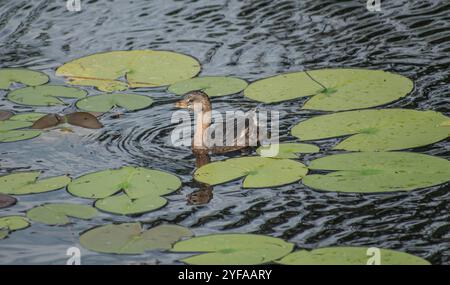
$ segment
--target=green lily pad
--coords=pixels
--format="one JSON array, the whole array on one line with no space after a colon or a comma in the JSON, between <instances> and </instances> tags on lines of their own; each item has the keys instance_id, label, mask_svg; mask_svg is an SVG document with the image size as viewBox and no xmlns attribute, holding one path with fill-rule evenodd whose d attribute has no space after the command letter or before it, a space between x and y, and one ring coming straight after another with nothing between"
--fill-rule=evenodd
<instances>
[{"instance_id":1,"label":"green lily pad","mask_svg":"<svg viewBox=\"0 0 450 285\"><path fill-rule=\"evenodd\" d=\"M91 219L98 215L98 211L94 208L90 206L84 205L64 203L58 204L47 204L33 208L27 212L27 217L32 220L38 222L50 225L64 225L70 223L69 217L77 218L86 220Z\"/></svg>"},{"instance_id":2,"label":"green lily pad","mask_svg":"<svg viewBox=\"0 0 450 285\"><path fill-rule=\"evenodd\" d=\"M197 169L194 175L195 180L205 184L214 185L236 180L245 177L243 183L243 188L260 188L280 186L296 182L303 178L308 172L307 168L302 163L288 159L279 159L260 157L243 157L239 158L234 158L223 161L220 161L207 164Z\"/></svg>"},{"instance_id":3,"label":"green lily pad","mask_svg":"<svg viewBox=\"0 0 450 285\"><path fill-rule=\"evenodd\" d=\"M20 129L29 127L34 123L22 121L7 120L5 121L0 121L0 132L1 132Z\"/></svg>"},{"instance_id":4,"label":"green lily pad","mask_svg":"<svg viewBox=\"0 0 450 285\"><path fill-rule=\"evenodd\" d=\"M327 111L337 111L359 109L382 105L392 102L407 95L413 89L414 85L411 80L403 76L379 70L349 69L324 69L305 72L299 72L282 74L253 82L244 92L244 96L265 103L274 103L304 97L314 96L304 104L303 109L307 109Z\"/></svg>"},{"instance_id":5,"label":"green lily pad","mask_svg":"<svg viewBox=\"0 0 450 285\"><path fill-rule=\"evenodd\" d=\"M33 112L27 112L29 113L25 113L17 114L13 116L8 120L13 121L19 121L28 122L32 122L32 123L47 115L48 114L43 113Z\"/></svg>"},{"instance_id":6,"label":"green lily pad","mask_svg":"<svg viewBox=\"0 0 450 285\"><path fill-rule=\"evenodd\" d=\"M257 154L265 157L284 158L288 159L291 158L298 158L298 154L303 153L316 153L320 151L319 147L310 144L296 143L283 143L281 144L274 144L260 147L256 150Z\"/></svg>"},{"instance_id":7,"label":"green lily pad","mask_svg":"<svg viewBox=\"0 0 450 285\"><path fill-rule=\"evenodd\" d=\"M0 193L14 195L23 195L30 194L47 192L55 190L60 189L66 186L71 180L68 176L61 176L37 180L41 172L35 171L32 172L25 172L12 174L0 177Z\"/></svg>"},{"instance_id":8,"label":"green lily pad","mask_svg":"<svg viewBox=\"0 0 450 285\"><path fill-rule=\"evenodd\" d=\"M15 198L8 195L0 194L0 209L9 207L17 203L17 200Z\"/></svg>"},{"instance_id":9,"label":"green lily pad","mask_svg":"<svg viewBox=\"0 0 450 285\"><path fill-rule=\"evenodd\" d=\"M138 214L158 209L164 206L168 201L161 196L169 194L175 191L181 187L181 180L176 176L162 171L143 168L127 167L114 170L109 170L88 174L74 180L68 187L68 191L73 195L85 198L99 199L95 204L96 207L104 211L119 214L129 215L130 214ZM121 195L113 195L122 191L125 192Z\"/></svg>"},{"instance_id":10,"label":"green lily pad","mask_svg":"<svg viewBox=\"0 0 450 285\"><path fill-rule=\"evenodd\" d=\"M191 91L200 90L206 93L209 97L224 96L239 93L247 87L248 83L241 79L232 77L211 76L207 76L203 77L199 77L190 79L172 84L167 91L179 95L185 94Z\"/></svg>"},{"instance_id":11,"label":"green lily pad","mask_svg":"<svg viewBox=\"0 0 450 285\"><path fill-rule=\"evenodd\" d=\"M320 116L309 119L301 122L292 129L291 134L304 141L324 139L351 135L333 148L353 151L372 151L397 150L424 146L444 139L448 137L450 133L450 125L446 125L450 118L445 116L440 113L432 111L420 111L404 109L384 109L380 110L368 110L352 111Z\"/></svg>"},{"instance_id":12,"label":"green lily pad","mask_svg":"<svg viewBox=\"0 0 450 285\"><path fill-rule=\"evenodd\" d=\"M19 216L7 216L5 217L0 217L0 240L6 238L10 232L20 230L28 227L29 226L29 222L23 217Z\"/></svg>"},{"instance_id":13,"label":"green lily pad","mask_svg":"<svg viewBox=\"0 0 450 285\"><path fill-rule=\"evenodd\" d=\"M186 258L180 261L188 264L197 265L253 265L269 263L286 255L292 251L294 246L292 243L285 242L284 240L268 236L249 234L218 234L213 235L198 237L176 243L171 251L176 252L201 252L201 254Z\"/></svg>"},{"instance_id":14,"label":"green lily pad","mask_svg":"<svg viewBox=\"0 0 450 285\"><path fill-rule=\"evenodd\" d=\"M32 139L39 136L41 133L40 131L28 130L12 130L10 131L3 131L5 132L0 131L0 143L16 142L19 141L25 140Z\"/></svg>"},{"instance_id":15,"label":"green lily pad","mask_svg":"<svg viewBox=\"0 0 450 285\"><path fill-rule=\"evenodd\" d=\"M445 159L418 153L398 152L370 152L366 153L358 153L338 154L314 160L310 164L309 169L314 170L334 171L327 174L315 174L306 176L303 180L304 184L312 188L329 191L348 192L379 192L406 191L438 185L446 182L450 180L450 162Z\"/></svg>"},{"instance_id":16,"label":"green lily pad","mask_svg":"<svg viewBox=\"0 0 450 285\"><path fill-rule=\"evenodd\" d=\"M155 195L151 195L138 198L132 200L127 194L123 194L100 199L96 201L95 206L99 209L106 212L117 214L125 215L129 215L140 214L156 210L163 207L167 204L167 200L165 198Z\"/></svg>"},{"instance_id":17,"label":"green lily pad","mask_svg":"<svg viewBox=\"0 0 450 285\"><path fill-rule=\"evenodd\" d=\"M4 110L0 110L0 121L8 120L10 118L14 115L14 113L10 111Z\"/></svg>"},{"instance_id":18,"label":"green lily pad","mask_svg":"<svg viewBox=\"0 0 450 285\"><path fill-rule=\"evenodd\" d=\"M45 84L49 81L49 77L45 74L41 72L23 68L2 68L0 71L0 89L8 89L12 83L16 82L24 84L30 86L36 86Z\"/></svg>"},{"instance_id":19,"label":"green lily pad","mask_svg":"<svg viewBox=\"0 0 450 285\"><path fill-rule=\"evenodd\" d=\"M416 256L402 252L387 249L383 249L360 247L331 247L327 248L321 248L310 251L302 250L294 252L286 256L277 263L287 265L431 265L428 261Z\"/></svg>"},{"instance_id":20,"label":"green lily pad","mask_svg":"<svg viewBox=\"0 0 450 285\"><path fill-rule=\"evenodd\" d=\"M154 102L151 98L146 96L133 94L101 94L103 95L90 96L78 101L76 105L79 109L90 112L102 112L102 113L110 111L113 107L119 107L132 111L143 109L148 107Z\"/></svg>"},{"instance_id":21,"label":"green lily pad","mask_svg":"<svg viewBox=\"0 0 450 285\"><path fill-rule=\"evenodd\" d=\"M140 223L125 223L123 224L111 224L95 228L88 231L81 235L80 240L80 244L84 247L90 250L103 253L128 254L142 254L147 251L152 250L161 250L170 249L174 243L183 238L193 236L192 232L186 228L176 225L163 225L157 226L148 230L143 230Z\"/></svg>"},{"instance_id":22,"label":"green lily pad","mask_svg":"<svg viewBox=\"0 0 450 285\"><path fill-rule=\"evenodd\" d=\"M69 62L58 68L56 72L56 76L63 76L69 79L69 83L74 85L95 86L100 90L109 92L114 91L121 91L130 88L167 86L176 82L186 80L195 76L200 72L201 68L200 63L192 57L183 54L167 51L143 50L134 50L130 51L116 51L94 54Z\"/></svg>"},{"instance_id":23,"label":"green lily pad","mask_svg":"<svg viewBox=\"0 0 450 285\"><path fill-rule=\"evenodd\" d=\"M28 87L17 89L8 93L7 99L15 103L20 104L34 106L45 106L64 105L65 103L59 98L63 98L80 99L86 96L87 92L78 88L62 86L52 85L42 85L44 86Z\"/></svg>"}]
</instances>

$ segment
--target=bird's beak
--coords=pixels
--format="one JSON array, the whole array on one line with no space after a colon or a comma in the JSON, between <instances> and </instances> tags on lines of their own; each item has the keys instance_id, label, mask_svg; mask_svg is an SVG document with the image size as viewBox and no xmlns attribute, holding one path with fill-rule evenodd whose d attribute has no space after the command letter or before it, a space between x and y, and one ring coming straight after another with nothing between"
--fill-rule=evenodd
<instances>
[{"instance_id":1,"label":"bird's beak","mask_svg":"<svg viewBox=\"0 0 450 285\"><path fill-rule=\"evenodd\" d=\"M181 101L177 101L175 104L175 107L180 108L188 108L188 105L186 101L184 100L179 100Z\"/></svg>"}]
</instances>

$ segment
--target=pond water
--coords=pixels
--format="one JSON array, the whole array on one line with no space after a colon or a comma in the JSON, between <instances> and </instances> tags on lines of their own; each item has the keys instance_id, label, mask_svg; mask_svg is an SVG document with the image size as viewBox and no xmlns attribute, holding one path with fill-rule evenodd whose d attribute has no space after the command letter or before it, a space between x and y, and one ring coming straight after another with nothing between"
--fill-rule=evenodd
<instances>
[{"instance_id":1,"label":"pond water","mask_svg":"<svg viewBox=\"0 0 450 285\"><path fill-rule=\"evenodd\" d=\"M382 12L376 13L366 11L364 0L356 1L237 1L99 0L82 1L82 11L77 13L66 10L64 1L45 0L33 1L0 0L0 67L28 67L48 73L53 84L64 84L63 80L54 76L55 69L67 61L101 51L144 49L171 50L195 56L202 64L202 75L236 76L250 81L284 72L337 67L359 67L397 72L414 80L416 89L405 98L383 107L396 107L423 110L435 110L449 116L450 50L450 2L437 0L414 0L382 1ZM329 246L374 246L404 251L424 258L435 264L450 264L450 193L448 184L417 191L366 195L322 192L311 189L299 183L272 189L242 190L239 181L215 186L213 199L206 205L189 205L186 196L200 188L192 181L195 159L189 147L174 147L169 144L171 131L176 127L170 120L178 97L160 89L134 89L135 94L147 94L155 99L154 105L148 109L127 113L118 119L108 115L102 117L103 129L94 131L78 129L73 133L52 131L32 140L0 145L0 175L16 171L41 170L45 176L70 174L73 178L90 172L127 165L134 165L164 170L178 175L183 180L183 188L168 197L169 204L161 210L134 217L112 215L105 213L90 221L78 221L68 226L53 227L35 223L27 229L15 232L0 242L0 264L65 264L67 247L79 246L79 234L93 227L112 222L139 221L149 226L165 223L174 223L190 228L197 235L216 233L256 233L280 237L296 244L297 248L310 249ZM87 264L174 264L187 255L154 251L139 255L124 256L101 254L82 249L82 263ZM62 202L92 203L59 190L54 192L18 197L19 202L16 206L0 210L2 216L20 214L41 203ZM320 113L300 110L302 99L268 106L280 112L282 141L294 140L288 130L297 123ZM213 108L219 111L251 109L259 104L240 95L212 99ZM450 159L448 140L411 150ZM302 157L304 163L337 151L327 151L340 140L332 139L317 143L326 151ZM0 108L26 112L30 108L13 104L5 99L6 91L0 91ZM61 107L41 107L32 109L42 112L61 112ZM212 160L221 160L227 156L215 155ZM101 93L93 89L85 88L92 94Z\"/></svg>"}]
</instances>

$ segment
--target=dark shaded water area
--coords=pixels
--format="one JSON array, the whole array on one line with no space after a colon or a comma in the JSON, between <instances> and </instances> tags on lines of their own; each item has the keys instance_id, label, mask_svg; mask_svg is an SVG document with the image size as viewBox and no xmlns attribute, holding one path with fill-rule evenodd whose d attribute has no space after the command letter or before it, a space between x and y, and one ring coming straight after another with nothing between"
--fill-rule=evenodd
<instances>
[{"instance_id":1,"label":"dark shaded water area","mask_svg":"<svg viewBox=\"0 0 450 285\"><path fill-rule=\"evenodd\" d=\"M82 11L77 13L66 11L65 1L45 0L34 1L0 0L0 67L28 67L47 73L54 84L64 84L63 80L54 76L55 69L67 61L101 51L143 49L173 50L196 57L202 64L202 75L219 75L236 76L251 81L279 73L323 68L354 67L386 70L398 73L414 80L416 89L406 97L384 107L439 111L450 116L450 0L382 1L382 12L374 13L366 10L366 1L272 1L229 1L117 0L82 1ZM342 194L317 191L298 183L272 189L244 190L235 182L214 187L214 198L206 205L188 205L186 196L199 188L192 180L195 160L189 147L174 147L170 145L170 135L175 126L171 121L175 101L180 98L161 89L136 89L130 92L149 95L156 100L152 107L136 112L126 113L118 120L108 115L102 116L103 129L94 131L78 129L73 133L52 131L32 140L0 145L0 175L16 171L41 170L44 176L70 174L73 178L90 172L127 165L134 165L164 170L178 175L183 180L183 188L168 197L169 205L157 211L133 217L104 214L90 221L77 220L69 226L53 227L35 223L27 229L15 232L0 242L0 264L65 264L67 247L79 246L79 234L92 227L112 222L140 221L148 226L164 223L175 223L191 228L196 235L231 232L265 234L289 240L299 248L310 249L331 246L373 246L403 251L420 256L435 264L450 264L450 193L448 184L416 191L379 194ZM136 263L173 264L186 255L153 251L140 255L123 256L100 254L82 249L82 263L87 264L132 264ZM280 112L282 141L295 141L289 131L295 124L320 113L300 110L304 99L264 106ZM45 203L69 201L88 204L93 202L74 197L63 190L41 194L18 197L19 203L13 207L0 210L1 216L20 214L33 207ZM220 111L250 109L260 104L239 95L212 99L214 109ZM449 159L449 140L411 150ZM339 139L318 141L322 153L301 157L303 163L338 151L328 151ZM16 105L4 99L6 92L0 90L0 108L26 112L30 108ZM32 108L41 112L60 112L62 107ZM214 156L212 160L222 160L226 156ZM101 93L93 89L85 88L92 94Z\"/></svg>"}]
</instances>

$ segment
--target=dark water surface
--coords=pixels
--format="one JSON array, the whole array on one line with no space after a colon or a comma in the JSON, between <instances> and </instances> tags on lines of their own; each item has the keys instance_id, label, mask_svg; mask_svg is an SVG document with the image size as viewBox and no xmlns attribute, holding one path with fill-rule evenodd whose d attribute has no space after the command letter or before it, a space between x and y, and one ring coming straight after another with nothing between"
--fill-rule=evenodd
<instances>
[{"instance_id":1,"label":"dark water surface","mask_svg":"<svg viewBox=\"0 0 450 285\"><path fill-rule=\"evenodd\" d=\"M415 89L408 97L386 106L437 111L449 115L450 51L450 0L382 1L382 13L371 13L365 9L365 0L355 1L238 1L100 0L82 1L83 11L78 13L66 11L64 0L0 0L0 67L27 67L44 71L52 77L52 83L63 84L63 79L54 77L54 70L66 61L101 51L141 49L165 49L189 54L199 59L203 68L202 75L234 75L251 81L282 72L335 67L356 67L387 70L407 76L415 81ZM40 170L47 176L70 174L74 177L90 172L129 164L160 169L179 175L185 184L179 191L169 197L169 204L163 209L136 217L126 217L104 214L90 221L77 221L69 226L53 227L35 223L28 229L12 233L9 238L0 242L0 264L66 264L66 248L78 245L79 234L92 227L114 221L140 221L150 226L165 222L176 223L190 228L198 235L222 232L259 233L283 238L296 244L298 248L313 248L339 245L358 246L374 246L399 250L420 256L435 264L450 264L450 193L448 184L407 193L372 194L339 194L315 191L298 183L274 189L242 190L238 182L215 187L213 200L209 204L201 206L188 205L185 196L199 188L192 182L194 159L189 148L170 147L170 133L174 127L170 121L176 96L165 93L164 89L141 89L132 92L150 95L157 101L152 107L114 119L107 115L102 118L105 128L97 131L78 130L71 134L52 131L32 140L0 145L0 175L15 171ZM135 256L104 255L82 250L82 262L86 264L171 263L186 255L156 252ZM28 209L46 202L71 202L92 203L60 191L20 197L18 205L0 211L1 215L23 214ZM303 99L269 106L280 112L282 141L291 140L289 129L296 123L319 113L299 110ZM221 111L233 109L247 110L256 106L256 102L235 96L213 99L214 109ZM449 159L449 140L412 150ZM332 153L328 150L339 140L321 141L322 153L301 158L305 162ZM26 111L26 107L17 106L5 100L6 91L0 91L0 108ZM60 112L62 107L34 108L43 112ZM99 92L87 88L92 95ZM215 155L214 160L225 158Z\"/></svg>"}]
</instances>

